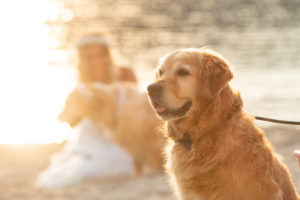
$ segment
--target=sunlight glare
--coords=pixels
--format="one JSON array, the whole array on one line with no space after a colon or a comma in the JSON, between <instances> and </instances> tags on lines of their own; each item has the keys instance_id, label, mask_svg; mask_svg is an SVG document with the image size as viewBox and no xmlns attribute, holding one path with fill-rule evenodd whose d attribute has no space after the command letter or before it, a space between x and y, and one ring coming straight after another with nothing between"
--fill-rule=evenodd
<instances>
[{"instance_id":1,"label":"sunlight glare","mask_svg":"<svg viewBox=\"0 0 300 200\"><path fill-rule=\"evenodd\" d=\"M74 71L68 67L66 52L62 50L59 51L54 49L60 42L49 36L49 27L44 23L47 21L54 21L60 18L63 20L71 20L73 16L72 11L64 9L64 5L58 2L47 0L28 0L24 1L16 0L1 2L0 15L0 24L2 25L0 35L0 54L2 55L0 61L0 89L1 93L0 102L0 144L48 143L62 141L71 135L69 126L58 122L57 117L63 107L66 96L73 86L75 81ZM63 67L49 66L53 61L63 63ZM63 12L67 16L60 16Z\"/></svg>"}]
</instances>

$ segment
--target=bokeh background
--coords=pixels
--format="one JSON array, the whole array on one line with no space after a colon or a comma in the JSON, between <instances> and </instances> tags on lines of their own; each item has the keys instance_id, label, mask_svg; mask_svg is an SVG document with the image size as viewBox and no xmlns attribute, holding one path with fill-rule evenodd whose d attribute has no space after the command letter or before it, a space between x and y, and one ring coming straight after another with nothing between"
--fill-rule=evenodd
<instances>
[{"instance_id":1,"label":"bokeh background","mask_svg":"<svg viewBox=\"0 0 300 200\"><path fill-rule=\"evenodd\" d=\"M1 93L0 104L0 145L0 176L2 180L0 184L0 199L132 199L172 199L172 193L164 177L145 177L124 179L95 180L86 182L64 190L38 190L33 187L37 173L47 165L50 154L61 149L61 144L48 144L54 142L59 143L72 136L72 132L68 126L58 122L56 118L64 103L65 98L74 85L76 78L76 53L73 45L82 35L92 32L105 32L115 53L116 60L121 64L129 65L137 72L141 90L150 82L159 57L177 48L206 46L219 52L230 61L236 74L232 85L240 90L248 113L268 117L290 120L300 120L300 1L294 0L171 0L157 0L149 1L143 0L43 0L14 0L0 3L0 20L1 24L0 41L0 89ZM284 162L288 165L297 188L300 192L300 171L292 154L295 149L300 148L300 129L292 126L258 122L259 126L264 127L267 135ZM48 145L27 145L32 143ZM8 144L20 144L15 147Z\"/></svg>"},{"instance_id":2,"label":"bokeh background","mask_svg":"<svg viewBox=\"0 0 300 200\"><path fill-rule=\"evenodd\" d=\"M91 0L83 1L63 0L64 6L73 12L73 19L66 23L62 23L58 21L50 23L51 32L55 37L60 36L60 49L72 51L74 42L86 32L101 31L108 33L111 42L120 55L119 58L120 62L129 62L137 71L143 88L152 77L153 69L156 65L158 58L170 51L178 48L206 46L220 52L231 62L236 73L234 85L242 91L247 109L252 113L294 120L299 119L300 103L300 92L299 88L300 80L300 61L299 57L300 51L300 19L300 1L282 0L245 1L230 0L222 1L180 0L170 1L166 0L146 1L123 0L119 1L104 0L98 1Z\"/></svg>"}]
</instances>

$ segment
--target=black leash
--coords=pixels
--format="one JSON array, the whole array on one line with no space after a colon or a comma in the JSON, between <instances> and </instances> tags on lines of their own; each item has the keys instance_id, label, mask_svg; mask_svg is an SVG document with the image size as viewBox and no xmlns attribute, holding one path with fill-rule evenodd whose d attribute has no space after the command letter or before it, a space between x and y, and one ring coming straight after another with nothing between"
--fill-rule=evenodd
<instances>
[{"instance_id":1,"label":"black leash","mask_svg":"<svg viewBox=\"0 0 300 200\"><path fill-rule=\"evenodd\" d=\"M271 122L276 123L286 124L295 125L300 125L300 122L296 121L290 121L280 120L269 118L262 117L258 116L254 116L253 115L254 119L258 120Z\"/></svg>"}]
</instances>

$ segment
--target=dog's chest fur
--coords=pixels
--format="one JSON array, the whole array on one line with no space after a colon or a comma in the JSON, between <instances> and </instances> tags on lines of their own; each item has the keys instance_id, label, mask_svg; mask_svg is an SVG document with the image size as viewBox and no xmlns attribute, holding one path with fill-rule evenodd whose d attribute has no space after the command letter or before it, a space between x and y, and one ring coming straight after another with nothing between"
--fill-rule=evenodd
<instances>
[{"instance_id":1,"label":"dog's chest fur","mask_svg":"<svg viewBox=\"0 0 300 200\"><path fill-rule=\"evenodd\" d=\"M207 134L197 140L192 139L191 148L187 148L185 144L176 140L169 138L169 143L166 149L167 159L166 167L169 173L178 194L183 200L197 199L214 199L219 195L214 192L226 190L224 185L220 184L226 182L230 177L230 173L224 173L224 171L231 171L226 164L220 167L220 160L215 157L227 157L228 154L218 149L222 149L222 144L219 143L217 138L213 136L215 134ZM199 132L199 135L204 134Z\"/></svg>"},{"instance_id":2,"label":"dog's chest fur","mask_svg":"<svg viewBox=\"0 0 300 200\"><path fill-rule=\"evenodd\" d=\"M204 163L203 167L200 165L194 165L200 161L195 157L195 154L192 149L190 150L180 143L176 143L173 141L169 141L169 144L166 150L168 160L166 164L166 167L172 180L172 182L178 194L182 199L187 200L193 199L202 200L201 188L209 187L214 184L214 180L208 181L204 178L210 176L206 174L208 166L207 167ZM203 183L199 182L199 176L203 176Z\"/></svg>"}]
</instances>

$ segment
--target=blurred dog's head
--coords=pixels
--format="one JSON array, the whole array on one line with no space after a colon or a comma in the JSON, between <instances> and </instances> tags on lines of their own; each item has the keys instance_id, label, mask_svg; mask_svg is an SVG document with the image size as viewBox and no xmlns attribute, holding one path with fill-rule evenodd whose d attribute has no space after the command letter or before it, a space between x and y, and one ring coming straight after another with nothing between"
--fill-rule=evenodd
<instances>
[{"instance_id":1,"label":"blurred dog's head","mask_svg":"<svg viewBox=\"0 0 300 200\"><path fill-rule=\"evenodd\" d=\"M58 118L62 122L67 122L72 128L83 118L87 117L94 121L98 121L104 123L109 123L113 120L113 116L115 112L116 102L115 93L110 86L102 84L99 86L101 84L95 85L83 84L79 84L77 88L72 91L67 98L64 109L61 113Z\"/></svg>"},{"instance_id":2,"label":"blurred dog's head","mask_svg":"<svg viewBox=\"0 0 300 200\"><path fill-rule=\"evenodd\" d=\"M85 105L84 102L84 98L81 94L78 89L75 89L69 94L65 103L65 106L63 110L60 114L58 118L60 122L66 122L72 127L74 127L84 116L84 111L87 109L84 109Z\"/></svg>"},{"instance_id":3,"label":"blurred dog's head","mask_svg":"<svg viewBox=\"0 0 300 200\"><path fill-rule=\"evenodd\" d=\"M233 74L227 61L215 52L207 49L179 49L168 54L162 58L156 72L156 78L155 82L148 86L148 93L153 106L160 118L167 120L174 120L184 118L204 105L217 95L233 77Z\"/></svg>"}]
</instances>

